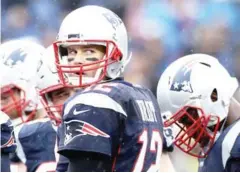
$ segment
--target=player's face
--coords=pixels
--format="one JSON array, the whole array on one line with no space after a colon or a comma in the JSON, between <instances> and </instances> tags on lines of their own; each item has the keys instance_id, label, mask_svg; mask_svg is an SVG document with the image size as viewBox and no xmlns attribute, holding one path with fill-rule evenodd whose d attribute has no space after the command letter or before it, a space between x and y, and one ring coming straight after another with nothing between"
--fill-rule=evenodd
<instances>
[{"instance_id":1,"label":"player's face","mask_svg":"<svg viewBox=\"0 0 240 173\"><path fill-rule=\"evenodd\" d=\"M67 99L72 95L73 95L74 92L73 89L69 88L62 88L57 90L56 90L52 92L51 92L50 96L53 106L55 106L62 105L66 100Z\"/></svg>"},{"instance_id":2,"label":"player's face","mask_svg":"<svg viewBox=\"0 0 240 173\"><path fill-rule=\"evenodd\" d=\"M21 114L21 108L19 104L17 106L17 103L19 103L21 99L20 94L20 90L15 88L14 88L2 93L1 94L1 105L2 111L4 111L11 119L15 119L19 117ZM13 106L14 105L16 106Z\"/></svg>"},{"instance_id":3,"label":"player's face","mask_svg":"<svg viewBox=\"0 0 240 173\"><path fill-rule=\"evenodd\" d=\"M73 45L68 47L67 46L68 57L68 61L69 65L79 65L97 62L97 61L102 60L105 54L105 47L100 45ZM84 76L89 77L94 77L96 72L96 70L93 70L89 71L85 71L83 74ZM95 64L88 67L91 68L97 69L98 68L100 64ZM77 73L74 75L78 75Z\"/></svg>"}]
</instances>

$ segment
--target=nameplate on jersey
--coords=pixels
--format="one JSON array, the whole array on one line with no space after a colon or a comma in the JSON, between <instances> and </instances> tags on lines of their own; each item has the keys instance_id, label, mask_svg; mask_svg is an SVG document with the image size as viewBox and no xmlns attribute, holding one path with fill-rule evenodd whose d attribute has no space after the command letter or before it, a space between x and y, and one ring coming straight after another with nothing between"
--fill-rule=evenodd
<instances>
[{"instance_id":1,"label":"nameplate on jersey","mask_svg":"<svg viewBox=\"0 0 240 173\"><path fill-rule=\"evenodd\" d=\"M138 100L136 100L136 102L139 108L141 115L142 120L146 122L157 122L156 114L155 113L155 109L153 104L152 101Z\"/></svg>"}]
</instances>

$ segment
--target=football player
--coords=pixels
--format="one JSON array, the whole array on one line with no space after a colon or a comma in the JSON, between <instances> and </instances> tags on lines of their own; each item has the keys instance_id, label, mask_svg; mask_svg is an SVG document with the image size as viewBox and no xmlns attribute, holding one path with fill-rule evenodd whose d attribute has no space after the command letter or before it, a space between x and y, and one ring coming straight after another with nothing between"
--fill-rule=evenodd
<instances>
[{"instance_id":1,"label":"football player","mask_svg":"<svg viewBox=\"0 0 240 173\"><path fill-rule=\"evenodd\" d=\"M57 128L60 124L62 120L61 114L64 101L74 93L74 89L69 87L64 87L60 82L57 72L55 64L55 61L54 50L52 46L49 46L46 50L42 57L42 64L38 71L38 79L39 77L37 88L41 97L41 100L44 107L51 121L46 122L46 128L53 129L55 130L57 137ZM61 155L59 157L56 150L56 161L58 161L57 168L55 163L56 171L61 172L66 172L68 167L68 159ZM53 162L51 165L47 164L43 165L38 170L38 171L42 170L46 170L45 167L49 167L49 166L53 167ZM49 143L48 145L56 146L55 142L53 143Z\"/></svg>"},{"instance_id":2,"label":"football player","mask_svg":"<svg viewBox=\"0 0 240 173\"><path fill-rule=\"evenodd\" d=\"M13 132L13 127L11 121L7 115L1 111L0 112L0 117L1 135L0 133L1 139L1 166L0 168L1 172L10 172L10 158L9 154L15 152L16 146L14 141Z\"/></svg>"},{"instance_id":3,"label":"football player","mask_svg":"<svg viewBox=\"0 0 240 173\"><path fill-rule=\"evenodd\" d=\"M1 45L1 54L2 66L5 67L4 74L1 78L1 100L2 110L12 119L14 126L14 132L17 144L17 155L19 158L26 166L27 171L36 171L38 167L47 162L55 161L54 146L56 138L56 132L52 129L46 128L45 122L49 121L45 113L44 109L39 103L40 101L36 90L37 72L41 64L41 58L45 49L40 45L30 41L22 40L12 40ZM54 145L48 145L52 143Z\"/></svg>"},{"instance_id":4,"label":"football player","mask_svg":"<svg viewBox=\"0 0 240 173\"><path fill-rule=\"evenodd\" d=\"M64 105L63 112L63 121L59 129L61 135L60 139L59 154L66 156L69 160L69 164L68 171L122 171L157 171L166 166L161 164L161 158L163 150L167 150L163 136L163 130L159 107L155 98L151 91L143 87L134 85L123 80L123 71L130 59L128 52L128 41L127 32L123 22L118 16L111 11L105 8L97 6L84 6L73 11L65 17L60 28L57 41L53 44L55 52L56 64L60 80L64 86L72 86L83 89L67 100ZM70 80L71 84L67 84Z\"/></svg>"},{"instance_id":5,"label":"football player","mask_svg":"<svg viewBox=\"0 0 240 173\"><path fill-rule=\"evenodd\" d=\"M161 109L161 114L164 120L164 125L168 127L172 126L175 130L175 137L174 144L184 152L199 158L199 171L204 172L209 172L240 171L240 117L239 113L240 107L239 91L237 79L230 76L226 69L221 65L217 59L211 56L203 54L193 54L181 58L169 65L162 75L158 83L157 94L159 105Z\"/></svg>"},{"instance_id":6,"label":"football player","mask_svg":"<svg viewBox=\"0 0 240 173\"><path fill-rule=\"evenodd\" d=\"M14 126L16 126L28 121L42 117L41 116L41 109L36 106L41 106L38 104L39 100L35 87L35 80L36 70L39 65L39 60L41 56L41 52L45 49L43 47L33 42L20 40L12 40L2 44L0 47L0 62L2 66L1 69L4 73L1 73L0 86L1 84L1 110L9 116L12 121Z\"/></svg>"}]
</instances>

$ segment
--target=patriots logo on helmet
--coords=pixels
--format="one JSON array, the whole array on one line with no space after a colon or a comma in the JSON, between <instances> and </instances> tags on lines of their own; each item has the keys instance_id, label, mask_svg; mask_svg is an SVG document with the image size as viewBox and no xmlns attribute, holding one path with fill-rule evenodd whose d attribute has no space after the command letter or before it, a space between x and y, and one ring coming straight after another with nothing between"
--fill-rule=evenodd
<instances>
[{"instance_id":1,"label":"patriots logo on helmet","mask_svg":"<svg viewBox=\"0 0 240 173\"><path fill-rule=\"evenodd\" d=\"M103 15L108 21L112 26L115 31L119 25L122 24L122 21L116 14L108 12L107 13L103 13Z\"/></svg>"},{"instance_id":2,"label":"patriots logo on helmet","mask_svg":"<svg viewBox=\"0 0 240 173\"><path fill-rule=\"evenodd\" d=\"M183 68L179 70L176 74L173 79L172 86L171 84L170 90L175 91L181 92L180 91L192 93L193 92L192 87L190 81L191 74L193 65L194 63L191 62L191 63L187 65Z\"/></svg>"},{"instance_id":3,"label":"patriots logo on helmet","mask_svg":"<svg viewBox=\"0 0 240 173\"><path fill-rule=\"evenodd\" d=\"M16 65L20 62L24 62L25 59L27 54L23 49L18 49L14 51L8 56L7 62L6 60L5 64L7 65L11 65L12 66Z\"/></svg>"},{"instance_id":4,"label":"patriots logo on helmet","mask_svg":"<svg viewBox=\"0 0 240 173\"><path fill-rule=\"evenodd\" d=\"M71 120L66 122L64 122L65 126L65 136L64 145L66 145L70 142L76 137L79 136L88 135L95 136L99 136L107 138L111 137L110 136L104 132L90 124L86 122L79 120Z\"/></svg>"}]
</instances>

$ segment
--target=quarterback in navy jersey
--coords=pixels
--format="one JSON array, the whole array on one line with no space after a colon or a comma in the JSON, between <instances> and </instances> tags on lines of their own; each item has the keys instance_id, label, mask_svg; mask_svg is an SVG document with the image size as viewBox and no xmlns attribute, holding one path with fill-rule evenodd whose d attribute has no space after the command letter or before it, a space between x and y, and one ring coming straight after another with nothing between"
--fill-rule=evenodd
<instances>
[{"instance_id":1,"label":"quarterback in navy jersey","mask_svg":"<svg viewBox=\"0 0 240 173\"><path fill-rule=\"evenodd\" d=\"M10 119L6 114L1 111L0 112L0 117L1 135L0 133L1 139L1 167L0 171L3 172L10 172L10 161L9 154L15 152L16 148L15 141L14 143L13 131L13 127Z\"/></svg>"},{"instance_id":2,"label":"quarterback in navy jersey","mask_svg":"<svg viewBox=\"0 0 240 173\"><path fill-rule=\"evenodd\" d=\"M60 141L61 141L59 149L60 153L68 157L72 156L76 157L78 153L74 151L100 153L95 157L103 157L106 165L107 171L147 171L148 169L160 166L160 161L163 145L163 137L158 105L157 106L153 94L147 89L134 86L121 80L116 80L110 83L96 85L78 93L66 103L64 109L62 131L66 132Z\"/></svg>"},{"instance_id":3,"label":"quarterback in navy jersey","mask_svg":"<svg viewBox=\"0 0 240 173\"><path fill-rule=\"evenodd\" d=\"M130 59L128 52L128 41L126 29L121 19L111 11L105 8L97 6L86 6L75 10L66 16L61 25L58 35L57 41L53 43L55 54L57 68L59 77L63 85L83 89L65 102L63 109L63 121L59 128L60 137L59 154L66 156L69 160L68 171L158 171L163 166L161 160L163 150L168 149L167 142L164 137L160 112L157 102L150 90L125 82L122 78L124 69Z\"/></svg>"},{"instance_id":4,"label":"quarterback in navy jersey","mask_svg":"<svg viewBox=\"0 0 240 173\"><path fill-rule=\"evenodd\" d=\"M199 172L231 172L240 171L240 108L239 103L240 101L238 83L236 78L230 76L226 69L222 66L216 58L205 54L194 54L180 58L168 66L162 75L158 83L157 96L165 126L174 128L175 137L174 144L184 152L199 158Z\"/></svg>"}]
</instances>

